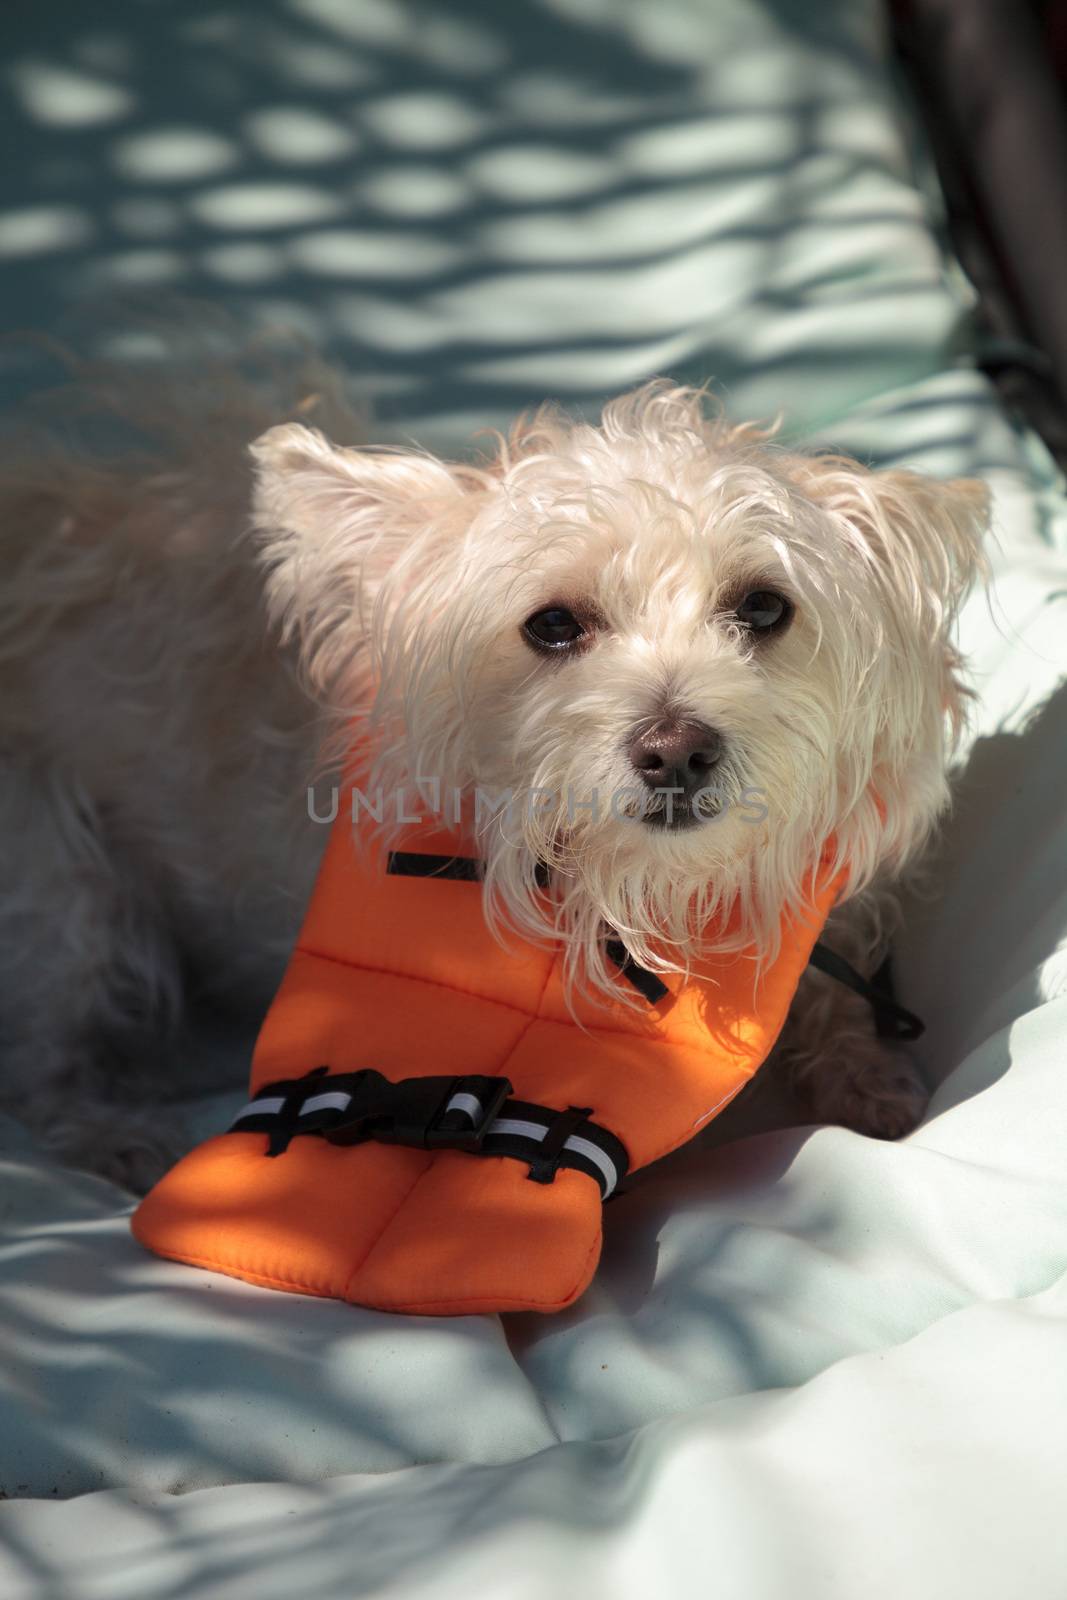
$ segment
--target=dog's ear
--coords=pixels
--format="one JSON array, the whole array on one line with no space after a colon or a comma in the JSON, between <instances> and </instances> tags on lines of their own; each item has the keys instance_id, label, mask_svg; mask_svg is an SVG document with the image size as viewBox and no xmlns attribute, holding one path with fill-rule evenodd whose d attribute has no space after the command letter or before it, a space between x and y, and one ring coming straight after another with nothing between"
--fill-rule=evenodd
<instances>
[{"instance_id":1,"label":"dog's ear","mask_svg":"<svg viewBox=\"0 0 1067 1600\"><path fill-rule=\"evenodd\" d=\"M296 641L304 674L313 689L332 696L366 630L370 611L386 602L388 591L402 592L404 569L421 577L446 553L469 523L478 493L487 487L487 475L471 468L447 464L421 452L338 448L317 431L294 423L274 427L253 443L253 527L267 572L268 605L284 639Z\"/></svg>"},{"instance_id":2,"label":"dog's ear","mask_svg":"<svg viewBox=\"0 0 1067 1600\"><path fill-rule=\"evenodd\" d=\"M270 429L250 445L254 466L254 507L257 525L266 531L287 529L295 536L320 540L338 526L365 512L367 507L394 508L412 500L456 493L455 469L429 455L407 450L380 450L336 447L320 431L298 424L283 424Z\"/></svg>"},{"instance_id":3,"label":"dog's ear","mask_svg":"<svg viewBox=\"0 0 1067 1600\"><path fill-rule=\"evenodd\" d=\"M849 710L850 732L842 746L839 801L846 806L846 819L835 830L841 861L862 883L887 864L896 871L916 851L947 802L946 772L949 752L962 724L967 692L961 679L953 628L961 600L973 581L987 570L982 544L989 527L989 495L983 483L967 480L943 482L905 471L874 472L843 458L791 457L788 469L794 485L836 528L840 565L836 579L839 603L863 612L864 656L844 669L854 675L857 692Z\"/></svg>"},{"instance_id":4,"label":"dog's ear","mask_svg":"<svg viewBox=\"0 0 1067 1600\"><path fill-rule=\"evenodd\" d=\"M903 470L875 472L845 458L833 456L791 457L788 475L803 494L837 522L846 542L886 594L891 610L931 639L944 640L964 594L986 567L982 546L990 525L990 494L982 481L965 479L942 481Z\"/></svg>"}]
</instances>

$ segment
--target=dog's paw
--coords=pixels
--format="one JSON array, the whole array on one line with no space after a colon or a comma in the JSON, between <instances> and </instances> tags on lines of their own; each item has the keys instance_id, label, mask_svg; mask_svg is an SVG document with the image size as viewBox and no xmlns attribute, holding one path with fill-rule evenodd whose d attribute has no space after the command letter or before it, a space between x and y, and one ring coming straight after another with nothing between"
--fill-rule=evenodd
<instances>
[{"instance_id":1,"label":"dog's paw","mask_svg":"<svg viewBox=\"0 0 1067 1600\"><path fill-rule=\"evenodd\" d=\"M930 1096L915 1066L901 1048L874 1038L850 1042L848 1053L818 1066L809 1079L808 1090L813 1114L818 1121L840 1125L870 1137L895 1141L914 1130L921 1120Z\"/></svg>"}]
</instances>

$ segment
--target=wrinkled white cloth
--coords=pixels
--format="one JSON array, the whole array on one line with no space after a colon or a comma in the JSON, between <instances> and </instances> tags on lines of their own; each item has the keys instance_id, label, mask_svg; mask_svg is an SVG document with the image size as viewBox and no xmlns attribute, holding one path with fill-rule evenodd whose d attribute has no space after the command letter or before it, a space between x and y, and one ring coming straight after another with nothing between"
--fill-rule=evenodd
<instances>
[{"instance_id":1,"label":"wrinkled white cloth","mask_svg":"<svg viewBox=\"0 0 1067 1600\"><path fill-rule=\"evenodd\" d=\"M396 425L435 445L525 396L607 392L660 370L724 380L737 415L784 409L791 433L945 475L982 473L996 491L995 602L971 601L962 628L981 697L933 892L910 911L896 966L903 999L928 1019L922 1059L938 1089L925 1125L897 1146L830 1129L788 1128L678 1152L607 1208L604 1261L580 1304L556 1318L407 1319L270 1292L150 1258L128 1236L128 1196L45 1163L13 1125L4 1127L0 1181L0 1490L0 1594L7 1600L289 1600L364 1595L695 1595L788 1600L1061 1600L1067 1580L1067 806L1067 501L1044 451L1002 414L968 347L966 294L938 244L875 22L876 7L683 1L609 9L560 3L535 13L487 9L410 38L360 42L362 9L306 0L274 33L307 21L308 35L258 59L278 102L318 97L320 149L343 104L382 139L370 168L317 167L309 189L335 197L375 192L420 210L418 173L439 156L416 148L430 93L453 141L450 166L489 206L476 227L441 210L405 222L469 263L438 282L368 287L366 262L381 245L366 209L285 235L289 257L322 278L277 288L325 316L378 308L382 340L434 372ZM271 252L238 208L212 259L266 272ZM120 165L161 147L124 125L108 133ZM389 85L389 49L419 56L422 89ZM281 144L269 160L258 128L271 181L300 188ZM201 1105L199 1133L226 1125L228 1098ZM162 45L188 51L177 22L159 15ZM248 60L218 47L238 79Z\"/></svg>"}]
</instances>

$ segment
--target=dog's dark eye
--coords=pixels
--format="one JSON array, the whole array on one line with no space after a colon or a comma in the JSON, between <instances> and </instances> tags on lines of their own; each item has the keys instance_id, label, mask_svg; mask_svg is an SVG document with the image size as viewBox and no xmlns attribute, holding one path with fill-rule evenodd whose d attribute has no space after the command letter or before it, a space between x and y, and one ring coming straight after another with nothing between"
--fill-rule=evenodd
<instances>
[{"instance_id":1,"label":"dog's dark eye","mask_svg":"<svg viewBox=\"0 0 1067 1600\"><path fill-rule=\"evenodd\" d=\"M562 607L550 607L531 615L523 626L523 633L529 643L539 650L563 651L571 647L584 637L586 630L570 611Z\"/></svg>"},{"instance_id":2,"label":"dog's dark eye","mask_svg":"<svg viewBox=\"0 0 1067 1600\"><path fill-rule=\"evenodd\" d=\"M735 614L739 622L753 632L766 634L781 629L791 618L793 609L791 603L783 596L772 590L757 590L746 595L736 608Z\"/></svg>"}]
</instances>

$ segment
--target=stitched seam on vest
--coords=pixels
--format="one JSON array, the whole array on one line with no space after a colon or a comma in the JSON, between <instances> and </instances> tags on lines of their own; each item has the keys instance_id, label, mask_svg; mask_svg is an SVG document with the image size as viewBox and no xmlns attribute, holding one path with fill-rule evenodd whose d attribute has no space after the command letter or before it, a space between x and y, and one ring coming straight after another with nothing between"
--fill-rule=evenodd
<instances>
[{"instance_id":1,"label":"stitched seam on vest","mask_svg":"<svg viewBox=\"0 0 1067 1600\"><path fill-rule=\"evenodd\" d=\"M371 1256L422 1179L432 1170L435 1163L432 1158L412 1184L365 1252L360 1262L354 1267L346 1280L344 1298L349 1300L349 1290L356 1274L365 1268ZM503 1056L502 1064L506 1064L512 1057L538 1017L539 1010L555 966L555 956L548 965L535 1011L528 1015L526 1023L518 1038ZM450 985L438 985L447 988L455 987ZM508 1010L519 1010L509 1006ZM458 989L454 992L467 993ZM435 980L422 980L431 983ZM456 1304L466 1303L459 1300ZM510 1159L502 1157L496 1159Z\"/></svg>"},{"instance_id":2,"label":"stitched seam on vest","mask_svg":"<svg viewBox=\"0 0 1067 1600\"><path fill-rule=\"evenodd\" d=\"M331 1289L312 1284L297 1278L281 1277L265 1272L252 1262L209 1256L194 1256L183 1252L179 1255L173 1255L154 1244L150 1247L157 1253L184 1264L221 1272L225 1275L251 1275L259 1283L284 1290L308 1293L320 1297L346 1300L354 1276L363 1269L370 1255L423 1178L431 1171L434 1163L431 1159L414 1180L359 1262L346 1276L340 1297ZM432 1304L448 1304L454 1302L443 1300ZM455 1301L460 1305L466 1301ZM509 1158L497 1157L502 1161Z\"/></svg>"},{"instance_id":3,"label":"stitched seam on vest","mask_svg":"<svg viewBox=\"0 0 1067 1600\"><path fill-rule=\"evenodd\" d=\"M312 1285L294 1278L281 1278L264 1272L251 1263L245 1263L231 1259L226 1260L205 1256L194 1257L184 1252L179 1256L168 1256L183 1263L238 1276L250 1273L260 1283L283 1289L303 1292L326 1298L340 1298L347 1301L353 1279L365 1266L371 1254L425 1176L433 1169L434 1161L431 1157L404 1194L360 1259L346 1275L340 1297L331 1289ZM156 1253L169 1254L160 1248Z\"/></svg>"},{"instance_id":4,"label":"stitched seam on vest","mask_svg":"<svg viewBox=\"0 0 1067 1600\"><path fill-rule=\"evenodd\" d=\"M358 1261L351 1269L346 1278L342 1298L347 1302L349 1298L349 1292L354 1279L365 1267L371 1256L401 1211L406 1206L412 1195L424 1178L432 1171L435 1164L434 1158L430 1156L424 1166L383 1224Z\"/></svg>"},{"instance_id":5,"label":"stitched seam on vest","mask_svg":"<svg viewBox=\"0 0 1067 1600\"><path fill-rule=\"evenodd\" d=\"M534 1011L529 1015L526 1025L518 1037L506 1051L498 1062L497 1070L500 1074L513 1059L516 1053L529 1034L535 1023L542 1020L541 1009L549 982L555 970L557 958L554 954L549 963Z\"/></svg>"},{"instance_id":6,"label":"stitched seam on vest","mask_svg":"<svg viewBox=\"0 0 1067 1600\"><path fill-rule=\"evenodd\" d=\"M437 1164L432 1156L405 1193L368 1246L361 1258L352 1268L345 1281L343 1298L348 1302L354 1280L367 1266L372 1256L419 1185ZM539 1016L539 1010L555 967L555 956L548 965L534 1012L528 1016L526 1024L519 1037L503 1056L503 1065L509 1061ZM454 1301L426 1302L426 1304L468 1304L468 1299ZM453 987L449 985L438 985L446 988ZM480 1301L484 1296L474 1297ZM431 983L435 980L423 980ZM498 1157L503 1160L510 1158Z\"/></svg>"},{"instance_id":7,"label":"stitched seam on vest","mask_svg":"<svg viewBox=\"0 0 1067 1600\"><path fill-rule=\"evenodd\" d=\"M280 1277L260 1270L253 1264L210 1256L172 1253L157 1245L150 1248L162 1257L205 1270L211 1270L284 1291L299 1292L322 1298L339 1298L333 1290L293 1278ZM376 1302L376 1309L406 1311L416 1314L450 1306L482 1305L501 1296L490 1290L475 1295L414 1302L402 1300ZM599 1254L603 1238L600 1231L585 1257L581 1274L571 1289L561 1298L552 1301L510 1298L510 1308L542 1309L546 1304L561 1306L571 1302L587 1279L590 1259ZM418 1176L370 1249L373 1249L417 1185L432 1167L432 1161ZM341 1298L346 1300L355 1273L363 1269L370 1253L369 1249L362 1262L346 1278ZM513 1159L506 1157L487 1158L503 1162Z\"/></svg>"},{"instance_id":8,"label":"stitched seam on vest","mask_svg":"<svg viewBox=\"0 0 1067 1600\"><path fill-rule=\"evenodd\" d=\"M252 1281L260 1285L287 1291L304 1293L316 1297L338 1299L336 1293L331 1289L293 1279L280 1277L259 1270L256 1266L208 1256L194 1256L183 1251L180 1256L155 1243L148 1247L158 1255L181 1264L218 1272L229 1277L241 1277L243 1281Z\"/></svg>"},{"instance_id":9,"label":"stitched seam on vest","mask_svg":"<svg viewBox=\"0 0 1067 1600\"><path fill-rule=\"evenodd\" d=\"M465 997L478 999L486 1004L505 1009L528 1020L535 1020L537 1014L525 1008L476 991L463 988L456 984L441 979L431 978L399 970L352 961L298 944L294 952L342 966L350 970L369 973L376 976L391 976L403 981L412 981L452 992ZM553 968L550 962L549 974Z\"/></svg>"},{"instance_id":10,"label":"stitched seam on vest","mask_svg":"<svg viewBox=\"0 0 1067 1600\"><path fill-rule=\"evenodd\" d=\"M531 1022L544 1021L559 1027L577 1026L573 1022L544 1016L537 1010L531 1010L457 985L443 980L353 961L299 944L294 948L294 953L336 964L357 972L364 972L377 976L391 976L403 981L412 981L474 999L509 1011ZM594 1037L600 1035L636 1040L655 1045L667 1045L683 1043L698 1044L702 1037L696 1028L683 1040L666 1038L661 1035L590 1022L589 1030ZM553 957L536 1005L540 1008L557 958Z\"/></svg>"},{"instance_id":11,"label":"stitched seam on vest","mask_svg":"<svg viewBox=\"0 0 1067 1600\"><path fill-rule=\"evenodd\" d=\"M375 1308L387 1311L406 1311L413 1314L427 1314L445 1307L472 1306L484 1306L491 1300L496 1300L502 1297L490 1290L476 1295L413 1302L402 1300L376 1302ZM602 1228L584 1258L581 1274L571 1289L565 1291L562 1297L548 1301L544 1300L520 1299L510 1296L508 1310L513 1310L525 1307L532 1309L542 1309L547 1305L554 1307L563 1307L574 1299L588 1280L591 1261L596 1261L602 1247Z\"/></svg>"}]
</instances>

